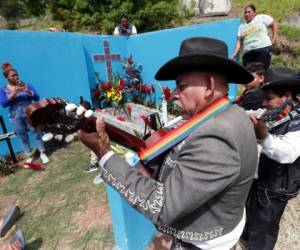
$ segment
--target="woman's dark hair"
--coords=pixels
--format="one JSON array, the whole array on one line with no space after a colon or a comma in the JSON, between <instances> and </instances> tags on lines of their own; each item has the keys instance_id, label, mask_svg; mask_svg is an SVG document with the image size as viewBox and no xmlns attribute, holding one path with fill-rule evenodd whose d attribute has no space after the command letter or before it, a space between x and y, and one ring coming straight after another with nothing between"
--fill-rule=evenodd
<instances>
[{"instance_id":1,"label":"woman's dark hair","mask_svg":"<svg viewBox=\"0 0 300 250\"><path fill-rule=\"evenodd\" d=\"M245 11L247 8L251 8L253 12L256 12L256 7L252 4L247 5L244 9Z\"/></svg>"},{"instance_id":2,"label":"woman's dark hair","mask_svg":"<svg viewBox=\"0 0 300 250\"><path fill-rule=\"evenodd\" d=\"M16 73L17 73L17 70L13 68L8 68L8 69L3 71L3 76L7 79L10 72L12 71Z\"/></svg>"}]
</instances>

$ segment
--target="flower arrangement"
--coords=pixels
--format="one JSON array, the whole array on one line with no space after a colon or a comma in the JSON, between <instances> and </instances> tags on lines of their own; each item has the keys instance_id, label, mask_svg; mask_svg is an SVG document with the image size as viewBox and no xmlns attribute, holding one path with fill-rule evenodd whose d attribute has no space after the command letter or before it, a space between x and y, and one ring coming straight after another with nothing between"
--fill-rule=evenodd
<instances>
[{"instance_id":1,"label":"flower arrangement","mask_svg":"<svg viewBox=\"0 0 300 250\"><path fill-rule=\"evenodd\" d=\"M174 116L178 116L179 114L178 110L179 111L177 106L175 105L173 96L169 87L161 87L161 89L163 93L165 99L167 103L167 109L168 113L174 115Z\"/></svg>"},{"instance_id":2,"label":"flower arrangement","mask_svg":"<svg viewBox=\"0 0 300 250\"><path fill-rule=\"evenodd\" d=\"M163 92L164 96L164 97L166 100L168 102L172 100L172 96L171 91L169 87L162 87Z\"/></svg>"},{"instance_id":3,"label":"flower arrangement","mask_svg":"<svg viewBox=\"0 0 300 250\"><path fill-rule=\"evenodd\" d=\"M122 61L123 66L124 70L124 79L128 84L133 85L137 82L140 82L141 80L141 74L142 66L141 64L137 64L133 61L132 56L131 54L128 58L124 58Z\"/></svg>"},{"instance_id":4,"label":"flower arrangement","mask_svg":"<svg viewBox=\"0 0 300 250\"><path fill-rule=\"evenodd\" d=\"M134 62L132 56L131 54L128 58L124 58L122 61L123 66L124 70L124 79L128 87L129 95L128 93L129 98L132 102L141 104L150 107L154 107L155 105L155 89L153 84L149 85L148 87L146 83L142 83L141 73L142 67L141 65Z\"/></svg>"},{"instance_id":5,"label":"flower arrangement","mask_svg":"<svg viewBox=\"0 0 300 250\"><path fill-rule=\"evenodd\" d=\"M134 116L136 120L136 108L133 117L131 114L131 106L130 102L143 105L147 107L154 108L156 107L155 102L156 96L154 84L147 84L142 81L141 74L142 66L134 62L131 54L128 58L124 58L122 61L124 71L123 72L122 77L115 73L111 82L102 81L98 73L96 73L96 78L98 83L93 91L93 98L101 109L111 107L114 109L113 114L119 122L128 120L131 121ZM167 101L168 113L174 115L178 115L178 110L173 101L173 96L169 87L161 87L165 100ZM138 120L141 119L145 125L151 128L152 126L151 121L148 116L142 113Z\"/></svg>"},{"instance_id":6,"label":"flower arrangement","mask_svg":"<svg viewBox=\"0 0 300 250\"><path fill-rule=\"evenodd\" d=\"M127 102L132 102L144 105L150 107L155 107L155 89L152 83L149 87L146 83L142 83L141 74L142 66L134 62L131 55L129 57L122 60L124 71L124 76L122 79L118 74L114 74L113 81L111 82L106 82L102 81L98 73L96 73L96 78L98 83L93 91L93 98L98 104L99 108L112 107L118 107L122 105Z\"/></svg>"},{"instance_id":7,"label":"flower arrangement","mask_svg":"<svg viewBox=\"0 0 300 250\"><path fill-rule=\"evenodd\" d=\"M136 83L132 85L130 83L128 86L128 92L129 92L128 96L129 100L130 100L135 103L141 104L145 106L151 107L155 107L155 89L153 84L152 84L149 86L148 87L146 83L142 83L138 81Z\"/></svg>"},{"instance_id":8,"label":"flower arrangement","mask_svg":"<svg viewBox=\"0 0 300 250\"><path fill-rule=\"evenodd\" d=\"M126 101L126 97L125 82L118 74L114 75L112 82L105 82L101 80L99 75L100 74L96 73L96 77L99 83L93 91L93 97L98 103L100 108L104 108L109 107L118 108L123 105Z\"/></svg>"}]
</instances>

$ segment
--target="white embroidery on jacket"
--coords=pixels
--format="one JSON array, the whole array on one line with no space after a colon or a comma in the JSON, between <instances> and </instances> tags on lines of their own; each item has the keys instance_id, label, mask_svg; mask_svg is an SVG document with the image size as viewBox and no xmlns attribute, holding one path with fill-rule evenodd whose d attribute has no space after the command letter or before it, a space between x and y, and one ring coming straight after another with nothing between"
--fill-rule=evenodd
<instances>
[{"instance_id":1,"label":"white embroidery on jacket","mask_svg":"<svg viewBox=\"0 0 300 250\"><path fill-rule=\"evenodd\" d=\"M186 140L184 140L180 142L177 146L178 150L180 151L185 144Z\"/></svg>"},{"instance_id":2,"label":"white embroidery on jacket","mask_svg":"<svg viewBox=\"0 0 300 250\"><path fill-rule=\"evenodd\" d=\"M173 167L177 166L178 162L177 164L177 160L172 159L172 157L171 156L167 156L166 160L165 161L165 165L169 166L171 168L175 168Z\"/></svg>"},{"instance_id":3,"label":"white embroidery on jacket","mask_svg":"<svg viewBox=\"0 0 300 250\"><path fill-rule=\"evenodd\" d=\"M158 226L159 231L169 234L175 237L184 241L188 240L193 242L198 241L202 241L200 242L211 240L218 237L222 236L224 227L219 227L212 230L200 233L198 232L192 232L188 231L178 230L172 227Z\"/></svg>"},{"instance_id":4,"label":"white embroidery on jacket","mask_svg":"<svg viewBox=\"0 0 300 250\"><path fill-rule=\"evenodd\" d=\"M156 186L157 186L154 198L152 201L143 199L135 195L135 193L130 190L131 189L125 187L122 183L115 178L103 167L102 166L103 176L103 177L107 179L107 181L121 193L131 204L136 205L140 207L145 211L149 211L153 213L154 214L158 214L161 210L163 203L163 192L164 188L162 183L158 182L156 182Z\"/></svg>"}]
</instances>

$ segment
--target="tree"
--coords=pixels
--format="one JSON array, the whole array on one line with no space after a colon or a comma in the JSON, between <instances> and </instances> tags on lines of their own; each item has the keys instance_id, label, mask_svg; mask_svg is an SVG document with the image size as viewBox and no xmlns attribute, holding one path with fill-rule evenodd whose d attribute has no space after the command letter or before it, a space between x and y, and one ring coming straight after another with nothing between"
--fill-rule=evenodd
<instances>
[{"instance_id":1,"label":"tree","mask_svg":"<svg viewBox=\"0 0 300 250\"><path fill-rule=\"evenodd\" d=\"M73 10L75 2L75 0L52 0L54 1L49 1L48 6L48 8L50 11L54 20L62 21L64 30L73 31L75 27L74 22L74 14Z\"/></svg>"},{"instance_id":2,"label":"tree","mask_svg":"<svg viewBox=\"0 0 300 250\"><path fill-rule=\"evenodd\" d=\"M113 29L119 22L122 15L126 14L131 22L137 26L139 32L143 32L176 26L182 24L183 20L191 16L191 12L185 10L179 6L178 0L110 0L112 1L104 0L100 1L96 0L54 0L49 2L49 5L52 16L55 20L61 21L65 24L68 23L68 30L87 30L98 31L102 33L112 33Z\"/></svg>"},{"instance_id":3,"label":"tree","mask_svg":"<svg viewBox=\"0 0 300 250\"><path fill-rule=\"evenodd\" d=\"M46 11L47 4L49 0L23 0L23 2L25 6L27 13L27 15L32 16L40 16L45 15Z\"/></svg>"},{"instance_id":4,"label":"tree","mask_svg":"<svg viewBox=\"0 0 300 250\"><path fill-rule=\"evenodd\" d=\"M22 2L18 0L2 0L0 4L0 15L6 20L8 29L17 29L19 25L19 19L24 11L24 6Z\"/></svg>"}]
</instances>

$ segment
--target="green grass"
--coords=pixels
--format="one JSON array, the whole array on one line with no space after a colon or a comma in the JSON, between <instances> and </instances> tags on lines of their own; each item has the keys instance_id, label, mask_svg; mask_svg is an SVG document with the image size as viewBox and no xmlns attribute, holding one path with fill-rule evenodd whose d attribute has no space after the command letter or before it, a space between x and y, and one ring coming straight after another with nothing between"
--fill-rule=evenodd
<instances>
[{"instance_id":1,"label":"green grass","mask_svg":"<svg viewBox=\"0 0 300 250\"><path fill-rule=\"evenodd\" d=\"M300 28L298 27L288 25L284 24L282 24L279 26L279 30L280 34L284 35L287 39L292 41L299 42L300 38Z\"/></svg>"},{"instance_id":2,"label":"green grass","mask_svg":"<svg viewBox=\"0 0 300 250\"><path fill-rule=\"evenodd\" d=\"M1 217L8 208L10 204L17 202L24 213L8 237L13 235L15 230L20 229L24 231L29 246L28 249L111 249L114 245L113 235L110 220L104 225L100 222L101 218L86 218L83 216L88 216L87 211L91 211L93 215L94 209L103 210L100 206L107 203L106 191L104 183L96 187L92 182L93 178L99 173L89 174L83 172L84 167L89 163L89 153L87 149L77 142L66 148L57 151L50 156L51 162L46 165L46 171L35 171L28 169L20 169L15 174L0 178L0 209ZM0 243L0 250L3 243L3 239ZM78 222L83 218L85 222Z\"/></svg>"},{"instance_id":3,"label":"green grass","mask_svg":"<svg viewBox=\"0 0 300 250\"><path fill-rule=\"evenodd\" d=\"M297 13L300 9L300 1L298 0L253 0L249 1L241 0L233 0L233 4L242 7L242 8L249 4L254 4L256 8L257 13L261 13L268 14L275 18L277 22L278 21L281 21L286 17L292 14L293 13ZM241 16L243 16L243 12L242 11Z\"/></svg>"},{"instance_id":4,"label":"green grass","mask_svg":"<svg viewBox=\"0 0 300 250\"><path fill-rule=\"evenodd\" d=\"M296 70L296 71L300 71L300 67L299 56L298 57L283 55L277 56L279 55L273 55L271 64L275 66L282 67L290 67ZM297 54L298 52L300 56L300 46L297 50Z\"/></svg>"}]
</instances>

